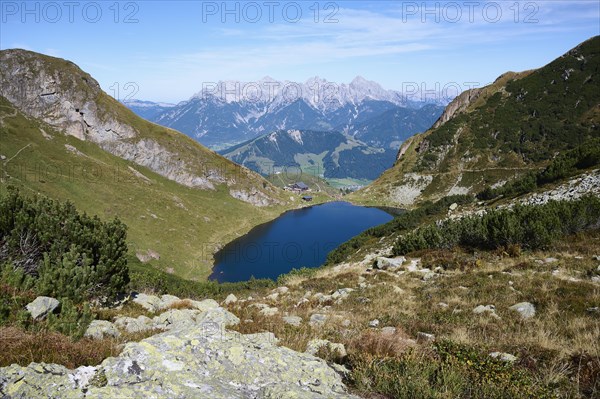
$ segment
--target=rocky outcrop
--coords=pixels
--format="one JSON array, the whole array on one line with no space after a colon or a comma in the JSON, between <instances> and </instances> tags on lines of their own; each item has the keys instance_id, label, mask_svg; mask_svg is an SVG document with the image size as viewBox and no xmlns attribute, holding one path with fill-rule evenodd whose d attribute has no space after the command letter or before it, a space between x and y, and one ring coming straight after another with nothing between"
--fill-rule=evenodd
<instances>
[{"instance_id":1,"label":"rocky outcrop","mask_svg":"<svg viewBox=\"0 0 600 399\"><path fill-rule=\"evenodd\" d=\"M179 317L170 330L138 342L127 343L119 356L105 359L99 366L84 366L71 370L59 365L32 363L26 367L14 365L0 369L0 392L11 398L166 398L172 399L197 398L354 398L346 392L340 375L324 361L312 355L298 352L277 345L277 340L271 332L246 335L227 330L225 326L240 321L225 309L217 307L202 312L192 311L194 318ZM164 316L165 320L177 313L182 314L186 312L179 310Z\"/></svg>"},{"instance_id":2,"label":"rocky outcrop","mask_svg":"<svg viewBox=\"0 0 600 399\"><path fill-rule=\"evenodd\" d=\"M436 128L442 125L451 119L456 115L464 111L472 104L478 99L482 92L482 88L474 88L463 92L452 101L448 105L438 120L434 123L433 128Z\"/></svg>"},{"instance_id":3,"label":"rocky outcrop","mask_svg":"<svg viewBox=\"0 0 600 399\"><path fill-rule=\"evenodd\" d=\"M259 207L267 206L273 204L273 200L262 192L253 188L254 189L246 190L231 189L229 193L232 197Z\"/></svg>"},{"instance_id":4,"label":"rocky outcrop","mask_svg":"<svg viewBox=\"0 0 600 399\"><path fill-rule=\"evenodd\" d=\"M600 170L596 169L588 173L581 175L566 182L551 190L526 196L524 199L520 200L520 203L528 205L542 205L552 200L559 201L569 200L568 201L576 200L587 195L591 195L600 196Z\"/></svg>"},{"instance_id":5,"label":"rocky outcrop","mask_svg":"<svg viewBox=\"0 0 600 399\"><path fill-rule=\"evenodd\" d=\"M225 179L218 171L213 171L210 177L206 176L200 176L189 172L186 163L180 159L179 155L169 151L162 145L151 139L143 139L134 143L124 142L106 142L101 145L103 149L125 159L146 167L161 175L188 187L213 190L215 188L213 183L225 183Z\"/></svg>"},{"instance_id":6,"label":"rocky outcrop","mask_svg":"<svg viewBox=\"0 0 600 399\"><path fill-rule=\"evenodd\" d=\"M93 320L90 324L85 333L84 336L90 338L97 339L101 339L107 337L116 337L120 336L120 333L113 323L105 320Z\"/></svg>"}]
</instances>

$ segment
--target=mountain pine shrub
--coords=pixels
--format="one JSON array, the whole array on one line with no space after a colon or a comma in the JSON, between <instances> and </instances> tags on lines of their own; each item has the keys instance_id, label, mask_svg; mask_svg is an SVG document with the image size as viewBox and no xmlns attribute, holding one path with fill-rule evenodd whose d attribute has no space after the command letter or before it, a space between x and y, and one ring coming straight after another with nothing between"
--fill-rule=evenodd
<instances>
[{"instance_id":1,"label":"mountain pine shrub","mask_svg":"<svg viewBox=\"0 0 600 399\"><path fill-rule=\"evenodd\" d=\"M17 189L9 188L5 194L0 196L0 265L2 265L2 281L23 289L32 289L38 294L70 299L77 303L92 299L108 299L123 291L129 282L129 275L127 261L126 226L116 218L111 221L102 221L96 216L92 217L79 213L70 202L58 202L42 196L24 196Z\"/></svg>"},{"instance_id":2,"label":"mountain pine shrub","mask_svg":"<svg viewBox=\"0 0 600 399\"><path fill-rule=\"evenodd\" d=\"M587 196L575 201L551 201L543 205L516 205L512 209L488 210L485 214L468 216L458 220L447 220L423 226L404 235L397 240L393 248L394 255L401 255L425 249L449 249L458 246L488 250L504 247L518 246L531 249L545 248L560 237L590 229L598 229L600 225L600 199L593 196Z\"/></svg>"}]
</instances>

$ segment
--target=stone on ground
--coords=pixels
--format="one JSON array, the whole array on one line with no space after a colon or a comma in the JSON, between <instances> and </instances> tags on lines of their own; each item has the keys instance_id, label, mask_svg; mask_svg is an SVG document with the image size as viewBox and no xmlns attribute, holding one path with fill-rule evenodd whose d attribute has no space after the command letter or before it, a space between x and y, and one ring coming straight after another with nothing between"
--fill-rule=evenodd
<instances>
[{"instance_id":1,"label":"stone on ground","mask_svg":"<svg viewBox=\"0 0 600 399\"><path fill-rule=\"evenodd\" d=\"M26 367L14 365L0 369L0 391L9 397L18 398L50 397L55 398L81 398L98 399L102 398L157 399L209 398L213 399L236 398L258 399L277 398L356 398L346 392L341 376L324 361L306 353L299 353L284 347L277 346L277 341L272 333L264 333L245 335L229 331L208 331L201 325L191 325L165 332L138 342L127 343L119 356L105 359L98 367L83 367L73 370L57 365L32 363Z\"/></svg>"},{"instance_id":2,"label":"stone on ground","mask_svg":"<svg viewBox=\"0 0 600 399\"><path fill-rule=\"evenodd\" d=\"M284 322L285 322L290 325L295 326L297 327L301 325L302 319L301 317L297 316L284 316L283 318Z\"/></svg>"},{"instance_id":3,"label":"stone on ground","mask_svg":"<svg viewBox=\"0 0 600 399\"><path fill-rule=\"evenodd\" d=\"M59 306L60 302L56 299L51 297L43 296L38 296L35 300L25 306L28 312L29 312L34 320L42 319L52 312Z\"/></svg>"},{"instance_id":4,"label":"stone on ground","mask_svg":"<svg viewBox=\"0 0 600 399\"><path fill-rule=\"evenodd\" d=\"M526 302L522 302L514 305L510 307L510 309L516 311L520 314L523 319L528 319L534 317L536 313L535 307L532 303Z\"/></svg>"},{"instance_id":5,"label":"stone on ground","mask_svg":"<svg viewBox=\"0 0 600 399\"><path fill-rule=\"evenodd\" d=\"M317 314L319 313L311 315L310 319L309 324L314 327L323 325L326 321L327 320L327 316L323 314Z\"/></svg>"},{"instance_id":6,"label":"stone on ground","mask_svg":"<svg viewBox=\"0 0 600 399\"><path fill-rule=\"evenodd\" d=\"M84 335L86 337L96 339L101 339L109 337L116 337L120 336L120 333L114 324L108 321L104 320L93 320L88 327Z\"/></svg>"},{"instance_id":7,"label":"stone on ground","mask_svg":"<svg viewBox=\"0 0 600 399\"><path fill-rule=\"evenodd\" d=\"M226 298L224 302L225 305L228 305L237 302L238 299L237 298L234 294L229 294Z\"/></svg>"}]
</instances>

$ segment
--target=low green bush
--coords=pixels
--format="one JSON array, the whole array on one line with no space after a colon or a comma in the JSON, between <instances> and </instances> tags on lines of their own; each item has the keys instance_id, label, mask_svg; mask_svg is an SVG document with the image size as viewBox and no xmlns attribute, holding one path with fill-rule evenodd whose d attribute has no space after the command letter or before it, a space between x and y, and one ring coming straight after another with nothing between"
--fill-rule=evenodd
<instances>
[{"instance_id":1,"label":"low green bush","mask_svg":"<svg viewBox=\"0 0 600 399\"><path fill-rule=\"evenodd\" d=\"M32 290L38 294L70 299L77 303L92 299L109 299L124 291L129 281L127 262L126 226L116 218L111 221L102 221L96 216L92 217L79 213L70 202L61 203L42 196L26 196L10 186L6 193L0 197L0 264L2 280L13 286Z\"/></svg>"},{"instance_id":2,"label":"low green bush","mask_svg":"<svg viewBox=\"0 0 600 399\"><path fill-rule=\"evenodd\" d=\"M600 139L592 139L579 146L558 156L543 170L536 172L530 172L521 177L506 184L504 186L493 189L489 187L477 194L477 198L483 200L488 200L496 198L500 196L516 196L531 192L539 187L571 176L582 170L600 165Z\"/></svg>"},{"instance_id":3,"label":"low green bush","mask_svg":"<svg viewBox=\"0 0 600 399\"><path fill-rule=\"evenodd\" d=\"M587 196L576 201L551 201L543 205L517 205L511 209L489 210L484 215L475 215L456 220L448 220L424 226L404 235L397 240L393 248L394 255L401 255L425 249L449 249L458 246L488 250L518 245L524 248L535 249L546 247L557 239L565 235L574 234L587 229L600 227L600 198Z\"/></svg>"}]
</instances>

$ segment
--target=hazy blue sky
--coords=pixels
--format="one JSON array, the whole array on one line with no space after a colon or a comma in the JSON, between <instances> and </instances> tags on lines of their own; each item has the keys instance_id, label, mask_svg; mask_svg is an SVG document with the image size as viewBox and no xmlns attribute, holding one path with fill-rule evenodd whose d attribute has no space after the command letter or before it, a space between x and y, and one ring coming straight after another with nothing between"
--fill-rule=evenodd
<instances>
[{"instance_id":1,"label":"hazy blue sky","mask_svg":"<svg viewBox=\"0 0 600 399\"><path fill-rule=\"evenodd\" d=\"M188 98L202 88L202 83L223 80L257 80L267 75L279 80L303 81L315 75L337 82L348 82L358 75L378 82L386 88L400 90L409 82L424 84L430 89L455 82L461 85L471 82L487 84L505 71L529 69L542 66L582 41L600 33L600 4L599 0L581 1L457 1L453 2L393 1L269 1L243 2L177 1L95 2L59 0L55 2L1 1L0 45L2 49L19 47L71 60L97 79L110 95L118 85L121 99L131 92L123 88L127 82L135 82L139 88L136 98L158 101L176 102Z\"/></svg>"}]
</instances>

